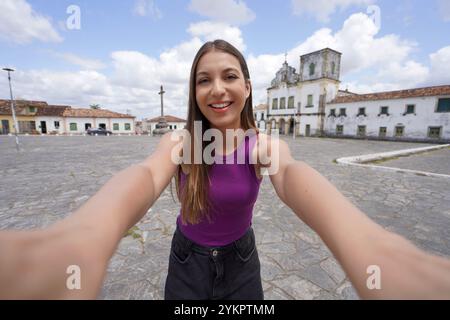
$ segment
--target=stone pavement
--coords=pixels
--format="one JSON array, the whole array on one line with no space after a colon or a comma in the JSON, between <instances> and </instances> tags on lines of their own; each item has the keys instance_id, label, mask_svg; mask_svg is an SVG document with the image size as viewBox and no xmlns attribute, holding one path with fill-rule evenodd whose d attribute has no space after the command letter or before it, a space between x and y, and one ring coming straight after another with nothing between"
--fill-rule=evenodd
<instances>
[{"instance_id":1,"label":"stone pavement","mask_svg":"<svg viewBox=\"0 0 450 320\"><path fill-rule=\"evenodd\" d=\"M0 228L26 229L46 226L60 219L74 211L91 196L116 172L142 160L153 151L159 138L143 136L81 137L33 136L21 137L23 151L16 153L13 137L0 136L0 175L2 183L0 190ZM358 207L378 223L386 228L402 235L423 249L442 256L450 257L450 179L395 173L351 166L341 166L332 161L337 158L355 155L420 147L428 144L356 140L285 137L294 157L307 163L321 173ZM263 286L266 299L358 299L355 291L334 258L318 236L278 199L269 179L265 177L255 206L253 223L262 267ZM168 187L147 214L122 241L108 268L108 272L99 299L162 299L166 276L170 242L180 205L173 200ZM395 160L416 170L416 158L430 170L436 169L441 173L448 173L449 152L445 149L440 152L430 154L433 164L429 165L428 155L418 155Z\"/></svg>"},{"instance_id":2,"label":"stone pavement","mask_svg":"<svg viewBox=\"0 0 450 320\"><path fill-rule=\"evenodd\" d=\"M418 171L431 172L441 174L450 175L450 147L448 147L443 149L426 152L414 155L410 155L406 157L399 157L394 159L390 159L386 161L381 161L377 162L377 164L389 167L394 167L403 169L420 170Z\"/></svg>"}]
</instances>

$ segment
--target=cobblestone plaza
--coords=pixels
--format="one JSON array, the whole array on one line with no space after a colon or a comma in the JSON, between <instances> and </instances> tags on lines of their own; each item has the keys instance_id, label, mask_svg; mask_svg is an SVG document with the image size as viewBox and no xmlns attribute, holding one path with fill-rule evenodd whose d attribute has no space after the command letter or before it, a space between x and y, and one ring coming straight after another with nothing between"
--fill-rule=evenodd
<instances>
[{"instance_id":1,"label":"cobblestone plaza","mask_svg":"<svg viewBox=\"0 0 450 320\"><path fill-rule=\"evenodd\" d=\"M159 138L144 136L115 136L105 137L75 136L21 136L21 152L16 152L14 137L0 136L0 175L2 183L0 190L0 229L26 229L46 226L66 216L78 208L117 172L142 160L154 150ZM360 209L384 227L405 237L421 248L438 255L450 257L450 178L391 172L361 167L339 165L333 160L344 157L426 146L430 144L360 140L283 137L289 144L294 158L306 162L327 178ZM269 180L265 177L255 206L253 223L261 262L265 299L358 299L355 291L340 267L319 237L279 200ZM170 185L128 236L124 237L109 265L107 275L99 299L162 299L169 255L169 247L180 205L172 199ZM440 150L384 161L382 165L450 175L450 147ZM171 185L175 197L175 185Z\"/></svg>"}]
</instances>

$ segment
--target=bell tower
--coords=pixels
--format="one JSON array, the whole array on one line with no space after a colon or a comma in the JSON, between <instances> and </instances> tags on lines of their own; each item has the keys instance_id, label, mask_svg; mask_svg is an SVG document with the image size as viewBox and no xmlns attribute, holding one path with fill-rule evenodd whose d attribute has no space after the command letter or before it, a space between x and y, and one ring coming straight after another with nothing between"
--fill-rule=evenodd
<instances>
[{"instance_id":1,"label":"bell tower","mask_svg":"<svg viewBox=\"0 0 450 320\"><path fill-rule=\"evenodd\" d=\"M341 53L336 51L329 48L324 49L300 56L300 81L306 81L315 80L323 78L339 81L340 73Z\"/></svg>"}]
</instances>

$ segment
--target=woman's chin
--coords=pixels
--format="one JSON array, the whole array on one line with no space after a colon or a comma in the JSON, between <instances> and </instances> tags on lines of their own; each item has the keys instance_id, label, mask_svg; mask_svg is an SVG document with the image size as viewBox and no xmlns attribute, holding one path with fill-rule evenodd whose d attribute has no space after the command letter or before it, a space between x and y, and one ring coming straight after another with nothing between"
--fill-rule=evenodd
<instances>
[{"instance_id":1,"label":"woman's chin","mask_svg":"<svg viewBox=\"0 0 450 320\"><path fill-rule=\"evenodd\" d=\"M213 128L224 129L230 128L231 129L238 127L239 120L233 120L222 118L224 119L210 119L209 121L211 124Z\"/></svg>"}]
</instances>

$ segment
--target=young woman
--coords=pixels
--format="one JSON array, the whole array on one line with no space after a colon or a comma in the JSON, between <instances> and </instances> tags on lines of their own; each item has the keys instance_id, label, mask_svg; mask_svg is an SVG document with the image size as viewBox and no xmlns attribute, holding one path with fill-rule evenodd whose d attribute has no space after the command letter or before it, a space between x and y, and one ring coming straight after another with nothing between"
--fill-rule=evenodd
<instances>
[{"instance_id":1,"label":"young woman","mask_svg":"<svg viewBox=\"0 0 450 320\"><path fill-rule=\"evenodd\" d=\"M191 69L188 120L181 142L167 134L162 137L155 152L142 162L118 173L72 215L44 230L14 232L0 231L0 298L95 298L99 292L108 262L126 231L140 220L168 185L172 177L176 178L181 209L172 243L165 292L165 299L263 299L260 266L251 223L253 206L256 200L263 171L267 171L278 196L302 220L318 233L340 263L362 298L450 298L450 260L431 255L419 249L403 238L387 231L373 222L349 201L325 178L305 163L293 160L286 142L257 132L253 119L250 75L242 54L226 41L217 40L205 44L196 55ZM81 273L81 290L69 290L66 285L68 265L79 265ZM377 266L381 272L381 289L371 289L367 284L369 266ZM223 137L223 145L217 142L211 156L214 161L205 161L210 142L204 137ZM247 135L227 136L227 130L240 130L255 133ZM199 150L202 157L195 159ZM235 161L241 155L243 162Z\"/></svg>"}]
</instances>

